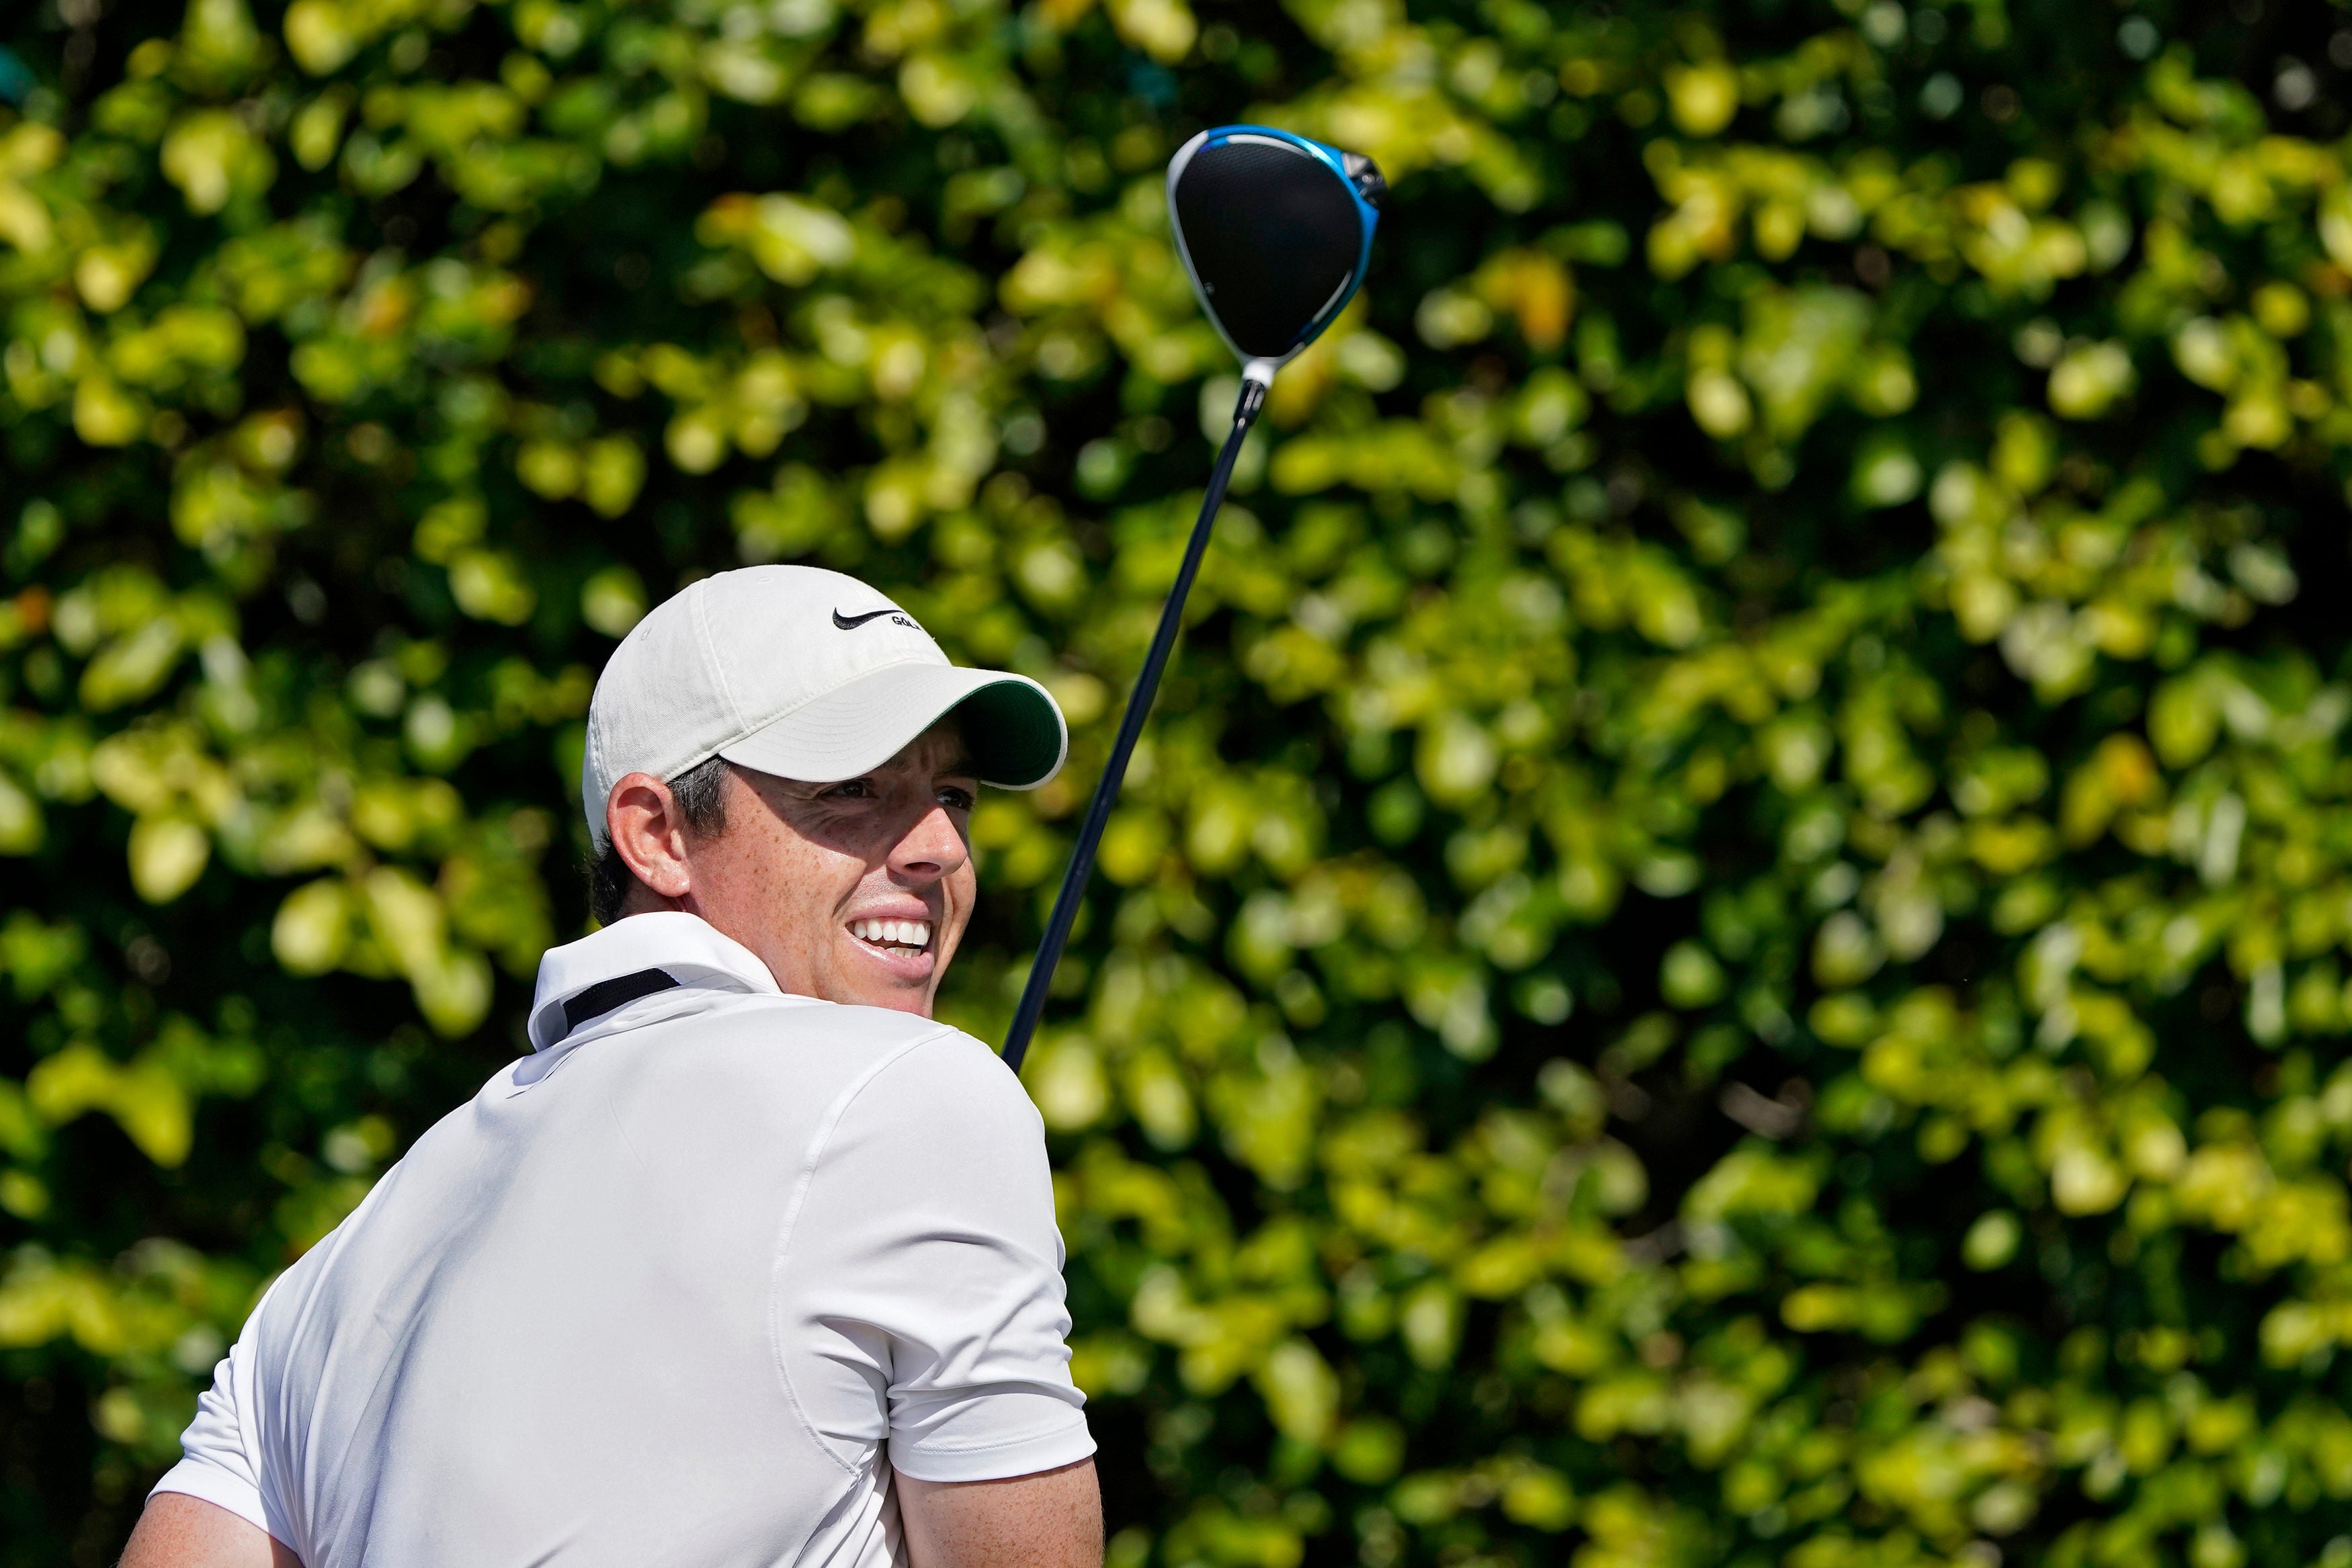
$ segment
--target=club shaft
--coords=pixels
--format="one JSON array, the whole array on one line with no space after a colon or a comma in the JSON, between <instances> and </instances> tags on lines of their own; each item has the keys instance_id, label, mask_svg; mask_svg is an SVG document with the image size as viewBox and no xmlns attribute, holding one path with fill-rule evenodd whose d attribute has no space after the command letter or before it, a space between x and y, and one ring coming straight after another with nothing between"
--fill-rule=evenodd
<instances>
[{"instance_id":1,"label":"club shaft","mask_svg":"<svg viewBox=\"0 0 2352 1568\"><path fill-rule=\"evenodd\" d=\"M1245 380L1231 432L1221 449L1184 555L1102 776L1094 793L1006 1040L1003 1059L1017 1072L1043 1011L1055 970L1087 888L1101 837L1181 628L1184 605L1213 533L1213 524L1247 434L1264 401L1265 385L1254 378Z\"/></svg>"}]
</instances>

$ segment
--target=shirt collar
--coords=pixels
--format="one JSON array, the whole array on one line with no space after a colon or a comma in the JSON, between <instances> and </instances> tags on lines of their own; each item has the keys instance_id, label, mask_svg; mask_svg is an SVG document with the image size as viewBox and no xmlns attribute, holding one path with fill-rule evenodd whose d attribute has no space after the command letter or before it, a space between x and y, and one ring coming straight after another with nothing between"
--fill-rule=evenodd
<instances>
[{"instance_id":1,"label":"shirt collar","mask_svg":"<svg viewBox=\"0 0 2352 1568\"><path fill-rule=\"evenodd\" d=\"M541 958L528 1032L534 1051L547 1051L569 1033L564 1003L590 988L620 977L656 967L665 972L680 987L765 995L782 995L768 967L756 955L692 914L670 911L628 916L578 941L548 950Z\"/></svg>"}]
</instances>

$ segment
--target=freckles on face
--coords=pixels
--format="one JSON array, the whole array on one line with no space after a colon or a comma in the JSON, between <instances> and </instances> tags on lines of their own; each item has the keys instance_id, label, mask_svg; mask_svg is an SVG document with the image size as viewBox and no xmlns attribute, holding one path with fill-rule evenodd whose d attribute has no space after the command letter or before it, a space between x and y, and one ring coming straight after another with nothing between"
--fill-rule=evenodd
<instances>
[{"instance_id":1,"label":"freckles on face","mask_svg":"<svg viewBox=\"0 0 2352 1568\"><path fill-rule=\"evenodd\" d=\"M739 843L730 902L735 920L759 937L751 942L787 992L929 1014L940 980L970 916L976 884L965 832L977 783L954 734L933 731L869 775L835 784L810 784L747 773L738 775L748 800L744 826L757 828ZM727 839L735 838L737 819L730 815Z\"/></svg>"}]
</instances>

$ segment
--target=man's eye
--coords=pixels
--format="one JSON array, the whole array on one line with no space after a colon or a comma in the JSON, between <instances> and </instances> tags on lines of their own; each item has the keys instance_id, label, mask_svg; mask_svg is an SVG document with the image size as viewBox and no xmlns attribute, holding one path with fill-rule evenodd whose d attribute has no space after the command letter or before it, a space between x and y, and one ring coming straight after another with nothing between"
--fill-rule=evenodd
<instances>
[{"instance_id":1,"label":"man's eye","mask_svg":"<svg viewBox=\"0 0 2352 1568\"><path fill-rule=\"evenodd\" d=\"M873 791L870 780L857 779L839 784L825 791L826 798L847 799L870 799Z\"/></svg>"},{"instance_id":2,"label":"man's eye","mask_svg":"<svg viewBox=\"0 0 2352 1568\"><path fill-rule=\"evenodd\" d=\"M975 804L973 793L961 788L950 786L940 789L938 797L941 804L957 810L971 811Z\"/></svg>"}]
</instances>

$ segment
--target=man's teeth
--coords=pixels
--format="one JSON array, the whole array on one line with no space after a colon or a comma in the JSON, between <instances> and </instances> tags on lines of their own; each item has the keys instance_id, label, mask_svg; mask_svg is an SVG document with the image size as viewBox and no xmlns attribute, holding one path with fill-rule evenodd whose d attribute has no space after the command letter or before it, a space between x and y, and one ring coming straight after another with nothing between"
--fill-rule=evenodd
<instances>
[{"instance_id":1,"label":"man's teeth","mask_svg":"<svg viewBox=\"0 0 2352 1568\"><path fill-rule=\"evenodd\" d=\"M853 935L862 940L877 945L907 946L919 949L928 947L931 931L929 923L920 921L867 919L853 922L850 928Z\"/></svg>"}]
</instances>

